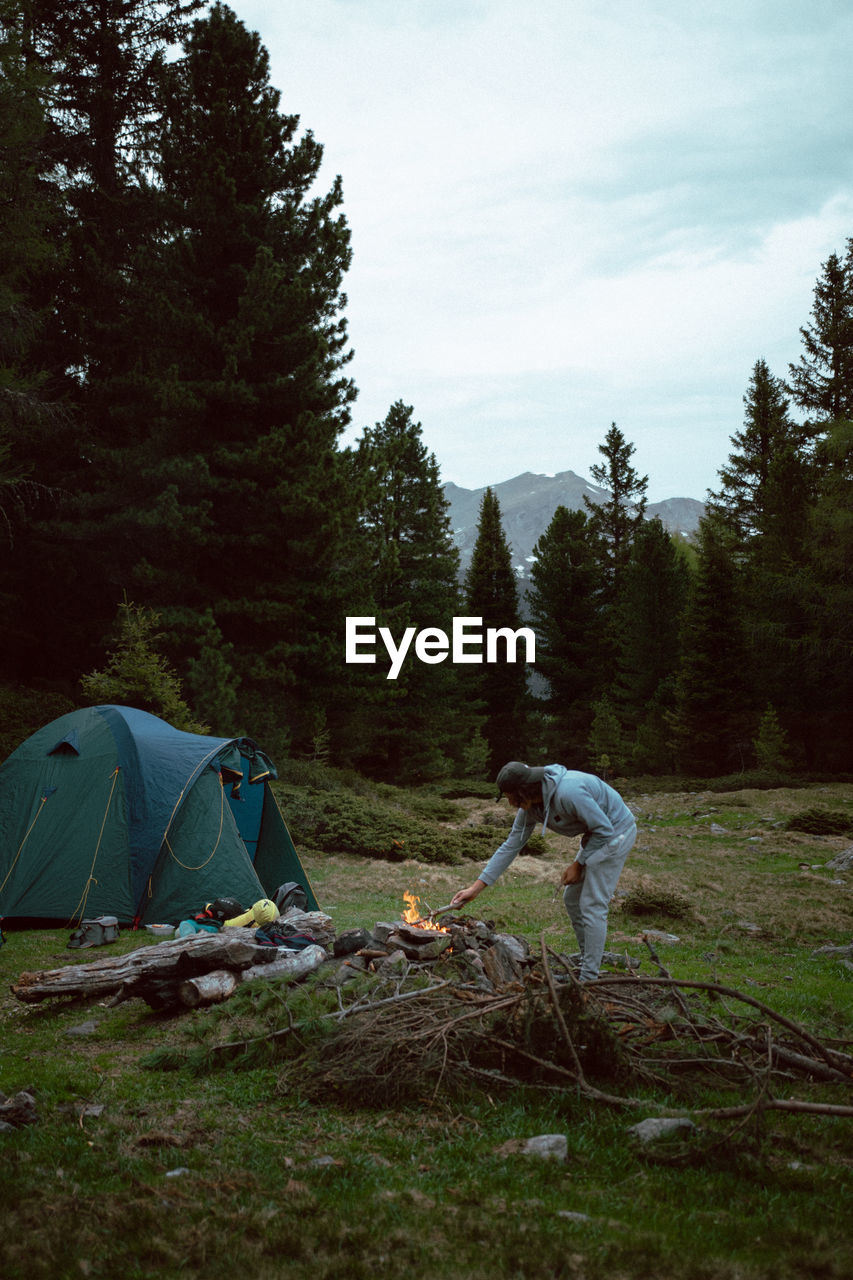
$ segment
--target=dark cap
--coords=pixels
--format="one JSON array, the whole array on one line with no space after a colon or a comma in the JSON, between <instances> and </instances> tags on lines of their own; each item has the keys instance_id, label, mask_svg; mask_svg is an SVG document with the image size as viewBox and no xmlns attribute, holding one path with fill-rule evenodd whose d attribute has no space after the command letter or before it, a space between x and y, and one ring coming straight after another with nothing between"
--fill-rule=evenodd
<instances>
[{"instance_id":1,"label":"dark cap","mask_svg":"<svg viewBox=\"0 0 853 1280\"><path fill-rule=\"evenodd\" d=\"M501 769L496 780L498 791L497 800L506 791L514 791L525 785L531 785L543 782L545 774L545 767L531 767L521 762L515 761L505 764Z\"/></svg>"}]
</instances>

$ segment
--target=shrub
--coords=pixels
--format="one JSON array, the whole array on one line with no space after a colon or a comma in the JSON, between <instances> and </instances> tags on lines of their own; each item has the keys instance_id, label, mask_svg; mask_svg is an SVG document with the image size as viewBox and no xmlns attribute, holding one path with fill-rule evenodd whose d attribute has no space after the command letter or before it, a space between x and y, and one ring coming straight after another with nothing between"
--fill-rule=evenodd
<instances>
[{"instance_id":1,"label":"shrub","mask_svg":"<svg viewBox=\"0 0 853 1280\"><path fill-rule=\"evenodd\" d=\"M853 816L842 812L825 810L819 807L812 807L791 816L787 823L787 829L812 834L849 836L853 835Z\"/></svg>"},{"instance_id":2,"label":"shrub","mask_svg":"<svg viewBox=\"0 0 853 1280\"><path fill-rule=\"evenodd\" d=\"M686 895L671 887L657 883L644 876L622 899L622 908L628 913L639 916L662 916L672 919L687 919L693 914L692 903Z\"/></svg>"},{"instance_id":3,"label":"shrub","mask_svg":"<svg viewBox=\"0 0 853 1280\"><path fill-rule=\"evenodd\" d=\"M375 797L371 800L354 795L313 789L299 790L283 787L288 826L297 845L328 854L341 853L390 861L413 859L432 864L457 865L466 858L479 861L483 858L485 841L492 845L495 837L489 832L471 828L449 830L421 820Z\"/></svg>"}]
</instances>

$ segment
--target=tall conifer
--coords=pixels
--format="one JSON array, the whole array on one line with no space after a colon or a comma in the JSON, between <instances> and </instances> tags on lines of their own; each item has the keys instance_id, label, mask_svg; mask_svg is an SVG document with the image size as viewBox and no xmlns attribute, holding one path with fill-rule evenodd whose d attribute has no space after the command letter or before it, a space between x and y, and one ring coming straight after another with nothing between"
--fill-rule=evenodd
<instances>
[{"instance_id":1,"label":"tall conifer","mask_svg":"<svg viewBox=\"0 0 853 1280\"><path fill-rule=\"evenodd\" d=\"M789 365L789 387L796 404L808 412L813 423L823 424L842 419L853 420L853 236L847 242L846 254L843 258L836 253L830 255L815 286L811 323L801 328L804 350L798 362Z\"/></svg>"},{"instance_id":2,"label":"tall conifer","mask_svg":"<svg viewBox=\"0 0 853 1280\"><path fill-rule=\"evenodd\" d=\"M412 407L398 401L391 406L384 421L364 430L355 454L355 471L363 493L360 532L364 569L358 614L375 616L377 628L385 625L399 643L407 627L436 628L450 635L454 616L460 613L459 556L452 535L437 462L422 440L422 425L414 420ZM388 680L381 650L364 686L359 763L370 772L397 782L424 780L464 767L466 752L477 730L466 685L448 657L434 664L420 661L411 650L396 679Z\"/></svg>"},{"instance_id":3,"label":"tall conifer","mask_svg":"<svg viewBox=\"0 0 853 1280\"><path fill-rule=\"evenodd\" d=\"M592 720L594 698L603 678L600 632L601 607L597 547L586 512L558 506L549 525L534 547L527 598L537 639L537 670L547 682L544 724L535 716L532 731L544 752L566 764L583 767L586 756L586 743Z\"/></svg>"},{"instance_id":4,"label":"tall conifer","mask_svg":"<svg viewBox=\"0 0 853 1280\"><path fill-rule=\"evenodd\" d=\"M698 564L686 608L683 638L684 650L678 677L675 729L680 767L686 772L703 775L718 775L743 769L751 749L748 735L755 714L748 695L747 676L736 571L730 540L723 525L712 516L703 520L700 528Z\"/></svg>"},{"instance_id":5,"label":"tall conifer","mask_svg":"<svg viewBox=\"0 0 853 1280\"><path fill-rule=\"evenodd\" d=\"M506 629L514 633L521 627L517 579L512 564L511 552L503 528L499 500L491 488L487 488L481 501L477 537L464 583L466 606L469 616L482 618L483 628ZM504 650L499 651L501 660L478 667L474 681L486 717L485 734L489 750L489 768L494 776L508 759L524 758L527 734L527 671L524 661L524 645L518 644L515 662L504 661Z\"/></svg>"}]
</instances>

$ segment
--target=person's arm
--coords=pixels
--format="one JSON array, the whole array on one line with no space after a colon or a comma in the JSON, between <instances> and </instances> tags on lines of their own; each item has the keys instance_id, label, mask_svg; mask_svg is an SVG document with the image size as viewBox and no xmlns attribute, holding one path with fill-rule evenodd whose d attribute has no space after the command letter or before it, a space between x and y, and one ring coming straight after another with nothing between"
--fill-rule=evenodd
<instances>
[{"instance_id":1,"label":"person's arm","mask_svg":"<svg viewBox=\"0 0 853 1280\"><path fill-rule=\"evenodd\" d=\"M483 889L492 885L506 869L526 844L535 827L537 819L524 810L518 809L510 832L505 841L500 845L475 881L464 889L460 890L451 901L451 905L461 905L479 895Z\"/></svg>"},{"instance_id":2,"label":"person's arm","mask_svg":"<svg viewBox=\"0 0 853 1280\"><path fill-rule=\"evenodd\" d=\"M450 905L455 906L461 906L477 897L487 886L484 881L478 878L470 885L458 891L452 899Z\"/></svg>"}]
</instances>

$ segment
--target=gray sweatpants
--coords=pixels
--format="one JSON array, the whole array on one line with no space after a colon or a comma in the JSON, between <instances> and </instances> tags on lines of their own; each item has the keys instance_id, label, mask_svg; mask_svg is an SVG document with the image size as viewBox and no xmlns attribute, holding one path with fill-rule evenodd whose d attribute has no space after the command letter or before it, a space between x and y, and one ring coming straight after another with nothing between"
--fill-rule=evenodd
<instances>
[{"instance_id":1,"label":"gray sweatpants","mask_svg":"<svg viewBox=\"0 0 853 1280\"><path fill-rule=\"evenodd\" d=\"M605 946L609 906L625 862L636 840L637 828L633 823L629 828L613 837L604 848L593 854L584 867L583 877L578 883L566 886L563 897L565 906L576 936L582 959L579 977L580 982L592 981L598 977Z\"/></svg>"}]
</instances>

